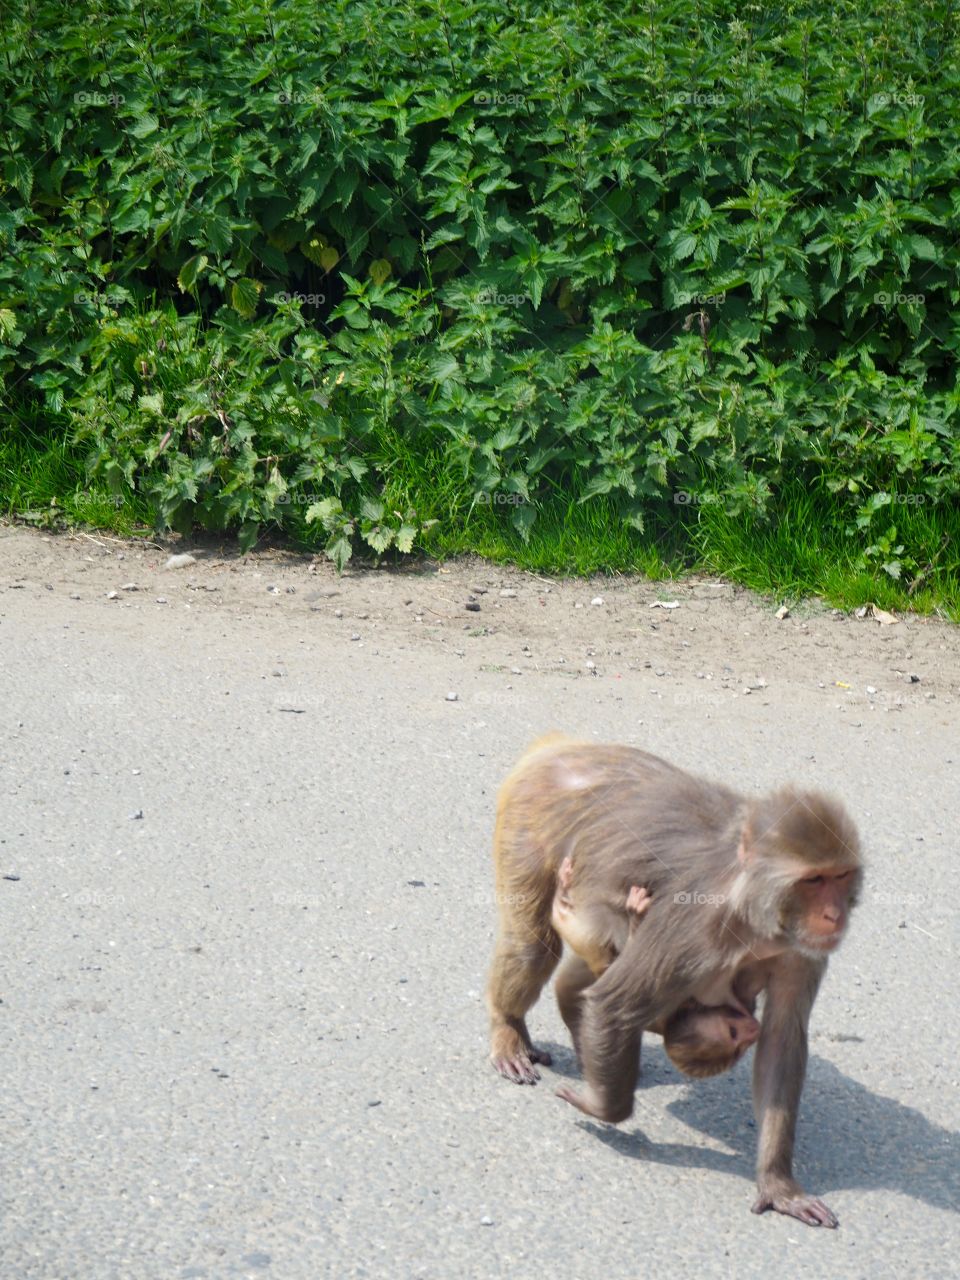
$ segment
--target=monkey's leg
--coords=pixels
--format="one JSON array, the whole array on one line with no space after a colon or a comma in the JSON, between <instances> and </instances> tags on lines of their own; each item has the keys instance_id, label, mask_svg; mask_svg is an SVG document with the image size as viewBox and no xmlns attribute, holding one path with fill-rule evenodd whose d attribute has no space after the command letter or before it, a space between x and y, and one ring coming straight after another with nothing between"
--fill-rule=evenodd
<instances>
[{"instance_id":1,"label":"monkey's leg","mask_svg":"<svg viewBox=\"0 0 960 1280\"><path fill-rule=\"evenodd\" d=\"M519 1083L535 1083L540 1077L534 1063L551 1064L551 1055L533 1046L525 1022L525 1014L536 1001L558 962L562 942L546 920L537 931L520 920L503 922L496 947L487 996L491 1025L491 1061L497 1071L507 1079Z\"/></svg>"},{"instance_id":2,"label":"monkey's leg","mask_svg":"<svg viewBox=\"0 0 960 1280\"><path fill-rule=\"evenodd\" d=\"M580 1056L579 1029L582 1012L582 994L595 980L596 976L586 961L578 955L570 954L565 958L555 982L555 991L560 1013L569 1031L579 1062Z\"/></svg>"}]
</instances>

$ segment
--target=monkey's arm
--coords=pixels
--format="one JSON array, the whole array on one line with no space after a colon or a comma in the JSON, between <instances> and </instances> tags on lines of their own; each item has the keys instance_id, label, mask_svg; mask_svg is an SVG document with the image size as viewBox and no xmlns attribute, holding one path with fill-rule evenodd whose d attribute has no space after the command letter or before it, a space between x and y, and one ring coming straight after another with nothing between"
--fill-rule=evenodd
<instances>
[{"instance_id":1,"label":"monkey's arm","mask_svg":"<svg viewBox=\"0 0 960 1280\"><path fill-rule=\"evenodd\" d=\"M640 929L632 934L622 952L598 981L583 994L577 1046L585 1080L581 1094L564 1084L556 1093L582 1111L610 1123L618 1123L631 1115L639 1063L641 1033L674 1012L693 992L694 971L687 972L681 959L665 963L662 955L651 958L648 944L652 937Z\"/></svg>"},{"instance_id":2,"label":"monkey's arm","mask_svg":"<svg viewBox=\"0 0 960 1280\"><path fill-rule=\"evenodd\" d=\"M810 1014L825 967L824 961L807 959L793 952L773 962L767 986L760 1038L755 1053L753 1084L754 1105L759 1127L757 1166L758 1196L752 1209L757 1214L771 1208L813 1226L837 1227L838 1221L830 1209L818 1198L808 1195L793 1178L792 1163L797 1117L808 1057L807 1030Z\"/></svg>"}]
</instances>

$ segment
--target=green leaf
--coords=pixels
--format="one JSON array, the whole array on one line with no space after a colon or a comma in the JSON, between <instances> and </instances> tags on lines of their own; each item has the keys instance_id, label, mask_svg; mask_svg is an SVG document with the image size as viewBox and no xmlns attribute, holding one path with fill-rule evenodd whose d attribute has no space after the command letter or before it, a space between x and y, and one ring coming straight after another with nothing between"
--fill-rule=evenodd
<instances>
[{"instance_id":1,"label":"green leaf","mask_svg":"<svg viewBox=\"0 0 960 1280\"><path fill-rule=\"evenodd\" d=\"M252 549L256 542L259 534L259 523L255 521L245 521L241 526L238 535L238 543L241 554L246 554Z\"/></svg>"},{"instance_id":2,"label":"green leaf","mask_svg":"<svg viewBox=\"0 0 960 1280\"><path fill-rule=\"evenodd\" d=\"M177 281L182 292L188 292L193 289L199 276L208 265L208 258L206 254L198 253L183 263L178 274Z\"/></svg>"},{"instance_id":3,"label":"green leaf","mask_svg":"<svg viewBox=\"0 0 960 1280\"><path fill-rule=\"evenodd\" d=\"M333 538L326 545L325 552L335 565L338 572L341 572L352 555L352 546L349 538L341 535Z\"/></svg>"},{"instance_id":4,"label":"green leaf","mask_svg":"<svg viewBox=\"0 0 960 1280\"><path fill-rule=\"evenodd\" d=\"M242 277L231 284L230 297L230 302L233 309L241 316L246 319L252 319L255 314L259 295L263 287L261 283L246 277Z\"/></svg>"}]
</instances>

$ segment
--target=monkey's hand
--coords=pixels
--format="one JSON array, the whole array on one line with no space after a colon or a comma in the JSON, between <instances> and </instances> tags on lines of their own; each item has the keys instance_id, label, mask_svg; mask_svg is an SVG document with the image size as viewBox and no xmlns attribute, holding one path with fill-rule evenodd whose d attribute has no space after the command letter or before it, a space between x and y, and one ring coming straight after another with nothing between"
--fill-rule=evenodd
<instances>
[{"instance_id":1,"label":"monkey's hand","mask_svg":"<svg viewBox=\"0 0 960 1280\"><path fill-rule=\"evenodd\" d=\"M761 1187L758 1196L752 1208L752 1213L761 1214L769 1209L793 1217L810 1226L834 1228L838 1227L838 1219L824 1202L816 1197L806 1194L798 1184L788 1180L779 1181Z\"/></svg>"}]
</instances>

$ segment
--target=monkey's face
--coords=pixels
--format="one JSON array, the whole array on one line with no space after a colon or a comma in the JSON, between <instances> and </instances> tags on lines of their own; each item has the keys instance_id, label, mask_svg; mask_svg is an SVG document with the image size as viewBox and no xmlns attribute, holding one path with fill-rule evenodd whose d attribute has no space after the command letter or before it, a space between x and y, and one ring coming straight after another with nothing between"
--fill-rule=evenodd
<instances>
[{"instance_id":1,"label":"monkey's face","mask_svg":"<svg viewBox=\"0 0 960 1280\"><path fill-rule=\"evenodd\" d=\"M835 866L821 869L815 868L807 869L788 891L789 896L783 916L784 930L799 949L815 956L827 955L839 944L846 930L850 911L855 903L861 876L859 868L851 867L839 868Z\"/></svg>"}]
</instances>

